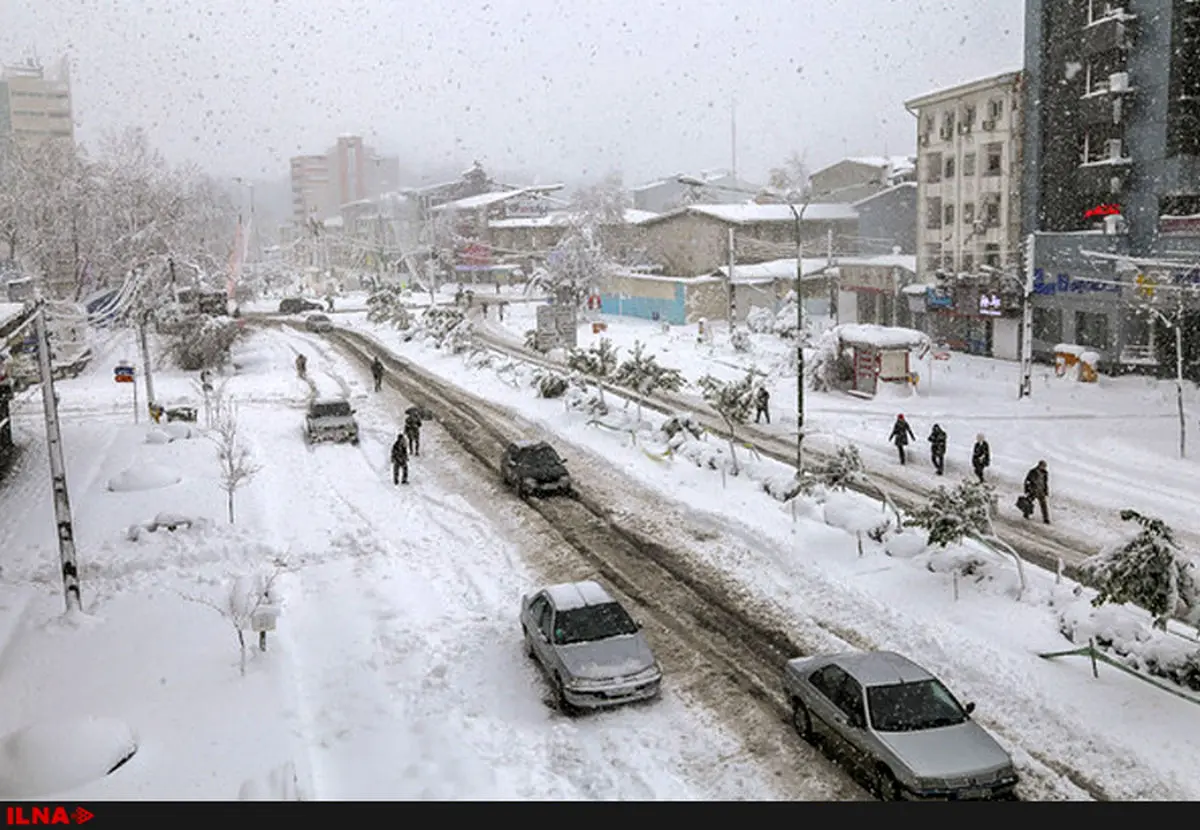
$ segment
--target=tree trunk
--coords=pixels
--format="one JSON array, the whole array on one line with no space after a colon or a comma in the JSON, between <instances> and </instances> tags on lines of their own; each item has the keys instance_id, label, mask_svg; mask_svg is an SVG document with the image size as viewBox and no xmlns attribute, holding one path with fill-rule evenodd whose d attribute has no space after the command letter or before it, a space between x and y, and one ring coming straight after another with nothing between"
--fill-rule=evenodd
<instances>
[{"instance_id":1,"label":"tree trunk","mask_svg":"<svg viewBox=\"0 0 1200 830\"><path fill-rule=\"evenodd\" d=\"M234 504L234 490L231 488L227 490L227 500L228 516L230 524L235 523Z\"/></svg>"},{"instance_id":2,"label":"tree trunk","mask_svg":"<svg viewBox=\"0 0 1200 830\"><path fill-rule=\"evenodd\" d=\"M728 442L731 454L732 474L735 476L739 475L740 471L738 460L736 455L734 430L732 424L726 420L726 425L729 431L729 435Z\"/></svg>"},{"instance_id":3,"label":"tree trunk","mask_svg":"<svg viewBox=\"0 0 1200 830\"><path fill-rule=\"evenodd\" d=\"M235 627L239 644L240 652L240 674L243 678L246 673L246 651L247 651L244 633L240 627L237 627L235 622Z\"/></svg>"}]
</instances>

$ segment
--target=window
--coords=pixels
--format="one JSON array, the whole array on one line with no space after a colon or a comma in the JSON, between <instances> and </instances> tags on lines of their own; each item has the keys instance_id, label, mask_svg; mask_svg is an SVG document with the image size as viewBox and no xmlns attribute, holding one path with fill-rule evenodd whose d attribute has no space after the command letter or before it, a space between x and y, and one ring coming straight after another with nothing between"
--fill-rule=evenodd
<instances>
[{"instance_id":1,"label":"window","mask_svg":"<svg viewBox=\"0 0 1200 830\"><path fill-rule=\"evenodd\" d=\"M847 676L845 672L837 666L829 665L813 673L809 678L809 683L832 702L836 702L837 693L843 681Z\"/></svg>"},{"instance_id":2,"label":"window","mask_svg":"<svg viewBox=\"0 0 1200 830\"><path fill-rule=\"evenodd\" d=\"M963 205L962 221L965 226L973 226L975 222L975 206L973 202L968 202Z\"/></svg>"},{"instance_id":3,"label":"window","mask_svg":"<svg viewBox=\"0 0 1200 830\"><path fill-rule=\"evenodd\" d=\"M968 129L974 126L977 116L976 107L973 105L967 105L964 110L962 122Z\"/></svg>"},{"instance_id":4,"label":"window","mask_svg":"<svg viewBox=\"0 0 1200 830\"><path fill-rule=\"evenodd\" d=\"M597 641L619 636L630 635L637 633L637 626L620 604L614 602L592 605L560 611L554 617L554 643L563 645Z\"/></svg>"},{"instance_id":5,"label":"window","mask_svg":"<svg viewBox=\"0 0 1200 830\"><path fill-rule=\"evenodd\" d=\"M944 217L943 221L946 226L953 226L955 221L955 205L951 203L952 204L946 204L943 211Z\"/></svg>"},{"instance_id":6,"label":"window","mask_svg":"<svg viewBox=\"0 0 1200 830\"><path fill-rule=\"evenodd\" d=\"M544 597L540 597L538 602L541 602L541 606L534 609L535 611L538 629L546 636L548 641L552 633L551 619L552 621L552 608L549 602Z\"/></svg>"},{"instance_id":7,"label":"window","mask_svg":"<svg viewBox=\"0 0 1200 830\"><path fill-rule=\"evenodd\" d=\"M940 267L941 249L940 243L928 243L925 247L925 261L927 269L932 271L936 270Z\"/></svg>"},{"instance_id":8,"label":"window","mask_svg":"<svg viewBox=\"0 0 1200 830\"><path fill-rule=\"evenodd\" d=\"M1075 343L1082 346L1104 350L1109 348L1109 334L1108 315L1101 313L1080 311L1075 313Z\"/></svg>"},{"instance_id":9,"label":"window","mask_svg":"<svg viewBox=\"0 0 1200 830\"><path fill-rule=\"evenodd\" d=\"M974 254L972 251L964 251L962 255L962 271L965 273L972 273L975 267Z\"/></svg>"},{"instance_id":10,"label":"window","mask_svg":"<svg viewBox=\"0 0 1200 830\"><path fill-rule=\"evenodd\" d=\"M964 155L963 160L963 169L962 174L966 177L972 177L976 175L976 157L974 153L969 153Z\"/></svg>"},{"instance_id":11,"label":"window","mask_svg":"<svg viewBox=\"0 0 1200 830\"><path fill-rule=\"evenodd\" d=\"M949 273L955 273L954 255L952 250L946 249L942 255L941 269Z\"/></svg>"},{"instance_id":12,"label":"window","mask_svg":"<svg viewBox=\"0 0 1200 830\"><path fill-rule=\"evenodd\" d=\"M985 146L986 159L984 173L985 176L997 176L1002 175L1003 143L991 143Z\"/></svg>"},{"instance_id":13,"label":"window","mask_svg":"<svg viewBox=\"0 0 1200 830\"><path fill-rule=\"evenodd\" d=\"M1055 344L1061 342L1063 337L1063 321L1061 309L1043 308L1035 305L1033 309L1033 323L1032 327L1034 339Z\"/></svg>"},{"instance_id":14,"label":"window","mask_svg":"<svg viewBox=\"0 0 1200 830\"><path fill-rule=\"evenodd\" d=\"M998 98L989 100L988 105L988 120L997 121L1004 116L1005 102L1003 98Z\"/></svg>"},{"instance_id":15,"label":"window","mask_svg":"<svg viewBox=\"0 0 1200 830\"><path fill-rule=\"evenodd\" d=\"M929 198L927 202L926 228L937 229L942 227L942 200L939 198Z\"/></svg>"},{"instance_id":16,"label":"window","mask_svg":"<svg viewBox=\"0 0 1200 830\"><path fill-rule=\"evenodd\" d=\"M999 268L1001 264L1000 244L992 243L985 244L984 255L984 264L993 268Z\"/></svg>"},{"instance_id":17,"label":"window","mask_svg":"<svg viewBox=\"0 0 1200 830\"><path fill-rule=\"evenodd\" d=\"M982 205L982 220L985 228L995 228L1000 227L1000 198L999 194L987 194Z\"/></svg>"},{"instance_id":18,"label":"window","mask_svg":"<svg viewBox=\"0 0 1200 830\"><path fill-rule=\"evenodd\" d=\"M926 158L926 181L929 183L936 183L941 181L942 163L942 153L930 153Z\"/></svg>"},{"instance_id":19,"label":"window","mask_svg":"<svg viewBox=\"0 0 1200 830\"><path fill-rule=\"evenodd\" d=\"M954 178L955 174L955 159L952 155L945 159L944 166L944 177L948 179Z\"/></svg>"},{"instance_id":20,"label":"window","mask_svg":"<svg viewBox=\"0 0 1200 830\"><path fill-rule=\"evenodd\" d=\"M948 139L952 138L954 133L956 116L954 110L946 110L942 116L942 125L940 134L943 139Z\"/></svg>"},{"instance_id":21,"label":"window","mask_svg":"<svg viewBox=\"0 0 1200 830\"><path fill-rule=\"evenodd\" d=\"M842 681L835 694L834 703L841 712L846 715L848 722L854 726L866 726L866 717L862 686L848 674L844 674Z\"/></svg>"},{"instance_id":22,"label":"window","mask_svg":"<svg viewBox=\"0 0 1200 830\"><path fill-rule=\"evenodd\" d=\"M920 681L868 687L867 692L871 725L876 731L888 733L920 731L958 725L966 721L968 717L967 713L945 686L934 678Z\"/></svg>"}]
</instances>

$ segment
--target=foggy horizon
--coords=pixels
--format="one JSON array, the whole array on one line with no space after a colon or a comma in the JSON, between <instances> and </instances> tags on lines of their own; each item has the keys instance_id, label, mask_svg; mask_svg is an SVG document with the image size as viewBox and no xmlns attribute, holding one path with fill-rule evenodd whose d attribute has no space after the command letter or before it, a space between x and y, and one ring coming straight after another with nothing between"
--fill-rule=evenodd
<instances>
[{"instance_id":1,"label":"foggy horizon","mask_svg":"<svg viewBox=\"0 0 1200 830\"><path fill-rule=\"evenodd\" d=\"M272 181L287 177L289 157L326 152L340 134L357 134L382 154L398 156L406 180L420 184L480 162L493 174L522 174L528 183L582 183L619 171L627 187L680 172L732 167L731 103L736 101L737 169L740 177L759 183L794 151L802 153L812 170L850 155L914 155L916 129L902 101L933 90L1021 67L1021 0L862 0L854 3L814 0L801 8L750 0L734 8L709 0L683 3L610 0L568 10L543 0L478 2L401 7L379 0L257 4L246 10L232 0L208 0L183 8L158 1L100 3L96 0L0 0L0 59L12 65L35 53L47 67L69 54L77 139L93 150L103 133L141 125L170 162L195 162L211 175Z\"/></svg>"}]
</instances>

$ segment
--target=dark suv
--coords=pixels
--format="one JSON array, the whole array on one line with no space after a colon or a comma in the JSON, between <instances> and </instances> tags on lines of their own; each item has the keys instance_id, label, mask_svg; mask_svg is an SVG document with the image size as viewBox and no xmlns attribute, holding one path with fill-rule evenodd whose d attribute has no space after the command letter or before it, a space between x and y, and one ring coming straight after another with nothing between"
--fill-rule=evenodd
<instances>
[{"instance_id":1,"label":"dark suv","mask_svg":"<svg viewBox=\"0 0 1200 830\"><path fill-rule=\"evenodd\" d=\"M515 488L518 495L523 498L530 495L556 493L569 496L573 494L572 483L563 460L548 443L522 441L508 444L501 461L501 475L506 484Z\"/></svg>"},{"instance_id":2,"label":"dark suv","mask_svg":"<svg viewBox=\"0 0 1200 830\"><path fill-rule=\"evenodd\" d=\"M323 310L324 306L317 302L303 298L286 298L280 301L279 308L279 313L284 314L297 314L309 311L316 311Z\"/></svg>"}]
</instances>

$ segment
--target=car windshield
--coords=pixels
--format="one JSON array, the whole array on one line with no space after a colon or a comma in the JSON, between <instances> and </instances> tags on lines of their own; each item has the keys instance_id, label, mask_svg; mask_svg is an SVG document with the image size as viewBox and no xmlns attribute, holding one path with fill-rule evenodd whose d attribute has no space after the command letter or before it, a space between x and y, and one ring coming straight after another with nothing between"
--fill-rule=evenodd
<instances>
[{"instance_id":1,"label":"car windshield","mask_svg":"<svg viewBox=\"0 0 1200 830\"><path fill-rule=\"evenodd\" d=\"M637 632L637 626L622 606L614 602L560 611L555 618L555 643L563 645L596 641L618 636L633 634Z\"/></svg>"},{"instance_id":2,"label":"car windshield","mask_svg":"<svg viewBox=\"0 0 1200 830\"><path fill-rule=\"evenodd\" d=\"M312 415L315 417L342 417L351 415L350 407L347 402L329 402L327 403L314 404L312 408Z\"/></svg>"},{"instance_id":3,"label":"car windshield","mask_svg":"<svg viewBox=\"0 0 1200 830\"><path fill-rule=\"evenodd\" d=\"M308 319L313 322L323 322L328 320L328 318L322 315L313 315Z\"/></svg>"},{"instance_id":4,"label":"car windshield","mask_svg":"<svg viewBox=\"0 0 1200 830\"><path fill-rule=\"evenodd\" d=\"M553 448L545 445L526 449L519 453L518 457L521 463L538 468L558 466L561 462Z\"/></svg>"},{"instance_id":5,"label":"car windshield","mask_svg":"<svg viewBox=\"0 0 1200 830\"><path fill-rule=\"evenodd\" d=\"M967 720L967 714L946 687L934 678L920 681L868 687L867 698L872 728L880 732L907 732L940 728L959 724Z\"/></svg>"}]
</instances>

